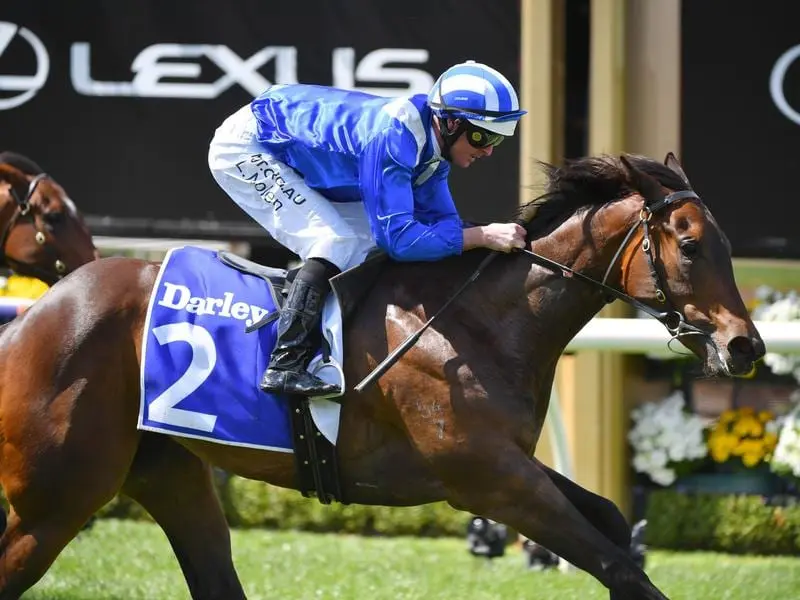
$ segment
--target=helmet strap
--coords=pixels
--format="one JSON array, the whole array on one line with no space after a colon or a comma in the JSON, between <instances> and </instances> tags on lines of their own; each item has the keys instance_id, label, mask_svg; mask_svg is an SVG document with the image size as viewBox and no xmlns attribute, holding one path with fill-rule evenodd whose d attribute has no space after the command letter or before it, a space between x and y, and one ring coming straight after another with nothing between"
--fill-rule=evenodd
<instances>
[{"instance_id":1,"label":"helmet strap","mask_svg":"<svg viewBox=\"0 0 800 600\"><path fill-rule=\"evenodd\" d=\"M443 143L441 150L443 158L449 162L451 162L451 155L450 150L460 136L466 129L466 122L462 119L458 119L458 123L452 131L448 127L447 121L449 117L445 114L437 118L439 125L439 130Z\"/></svg>"}]
</instances>

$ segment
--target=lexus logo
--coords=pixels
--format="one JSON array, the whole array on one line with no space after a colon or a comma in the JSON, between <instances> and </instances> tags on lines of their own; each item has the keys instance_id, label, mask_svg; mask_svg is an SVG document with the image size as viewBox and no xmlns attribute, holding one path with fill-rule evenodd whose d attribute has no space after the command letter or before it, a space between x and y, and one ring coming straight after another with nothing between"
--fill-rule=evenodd
<instances>
[{"instance_id":1,"label":"lexus logo","mask_svg":"<svg viewBox=\"0 0 800 600\"><path fill-rule=\"evenodd\" d=\"M24 42L32 48L36 61L36 72L32 75L0 75L0 110L10 109L21 105L31 99L46 82L49 72L49 57L45 47L40 39L29 30L12 23L0 21L0 59L10 44ZM10 97L6 93L13 93Z\"/></svg>"},{"instance_id":2,"label":"lexus logo","mask_svg":"<svg viewBox=\"0 0 800 600\"><path fill-rule=\"evenodd\" d=\"M796 124L800 125L800 112L795 108L789 104L785 94L785 80L787 72L792 65L800 56L800 45L796 45L782 54L776 62L772 70L770 77L770 93L773 101L782 114Z\"/></svg>"},{"instance_id":3,"label":"lexus logo","mask_svg":"<svg viewBox=\"0 0 800 600\"><path fill-rule=\"evenodd\" d=\"M289 84L298 82L298 48L294 46L267 46L247 57L242 57L226 45L204 44L155 43L142 49L133 60L130 67L131 74L123 79L101 80L93 76L91 66L92 47L89 42L73 42L70 47L70 79L75 92L88 96L118 96L148 98L215 99L233 85L238 85L255 97L271 84L259 71L269 64L275 70L274 83ZM428 51L424 49L381 48L370 51L357 61L355 48L338 46L332 50L331 59L333 86L351 89L357 89L375 94L393 96L403 93L426 93L433 84L433 76L422 68L412 68L403 65L424 65L428 60ZM50 59L42 40L29 30L12 23L0 21L0 60L0 68L10 68L12 61L5 51L11 47L16 58L32 51L36 61L35 74L0 74L0 110L12 109L30 100L46 83L50 68ZM203 80L201 60L213 63L222 74L212 83ZM385 83L395 86L386 88L358 85L362 82Z\"/></svg>"}]
</instances>

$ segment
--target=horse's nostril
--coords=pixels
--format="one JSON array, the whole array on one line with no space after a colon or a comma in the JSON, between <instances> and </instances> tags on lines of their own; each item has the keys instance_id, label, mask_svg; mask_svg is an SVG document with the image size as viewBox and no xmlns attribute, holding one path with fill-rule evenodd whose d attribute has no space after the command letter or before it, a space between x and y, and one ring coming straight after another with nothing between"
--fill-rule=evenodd
<instances>
[{"instance_id":1,"label":"horse's nostril","mask_svg":"<svg viewBox=\"0 0 800 600\"><path fill-rule=\"evenodd\" d=\"M752 340L744 336L737 336L728 343L728 350L731 358L751 363L764 355L764 346L763 341L758 338Z\"/></svg>"}]
</instances>

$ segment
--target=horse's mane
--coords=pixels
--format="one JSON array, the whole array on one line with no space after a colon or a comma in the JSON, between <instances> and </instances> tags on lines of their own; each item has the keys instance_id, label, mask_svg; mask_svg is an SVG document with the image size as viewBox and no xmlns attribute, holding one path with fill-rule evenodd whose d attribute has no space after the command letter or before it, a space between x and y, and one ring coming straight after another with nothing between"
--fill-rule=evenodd
<instances>
[{"instance_id":1,"label":"horse's mane","mask_svg":"<svg viewBox=\"0 0 800 600\"><path fill-rule=\"evenodd\" d=\"M0 164L6 164L11 166L29 176L33 176L38 175L44 172L42 168L32 160L25 156L12 151L4 151L0 153Z\"/></svg>"},{"instance_id":2,"label":"horse's mane","mask_svg":"<svg viewBox=\"0 0 800 600\"><path fill-rule=\"evenodd\" d=\"M560 167L539 161L539 165L547 176L546 192L519 208L516 218L526 226L530 236L537 237L550 232L580 209L603 205L631 195L635 190L625 167L619 158L605 155L568 160ZM672 190L684 190L688 187L681 177L667 166L648 157L636 155L625 155L632 165L656 179L661 185Z\"/></svg>"}]
</instances>

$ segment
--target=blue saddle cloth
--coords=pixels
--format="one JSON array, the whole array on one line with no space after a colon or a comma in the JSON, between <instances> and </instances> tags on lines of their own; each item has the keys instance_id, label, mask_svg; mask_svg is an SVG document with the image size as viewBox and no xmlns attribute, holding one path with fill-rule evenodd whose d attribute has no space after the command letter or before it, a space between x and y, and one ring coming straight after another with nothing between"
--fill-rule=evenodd
<instances>
[{"instance_id":1,"label":"blue saddle cloth","mask_svg":"<svg viewBox=\"0 0 800 600\"><path fill-rule=\"evenodd\" d=\"M138 429L234 445L275 451L292 452L291 428L287 397L263 393L258 386L276 339L276 320L250 333L245 333L245 327L278 309L272 287L262 279L227 266L220 261L216 251L188 246L171 250L165 258L151 296L145 324L141 366L141 399Z\"/></svg>"}]
</instances>

